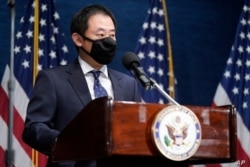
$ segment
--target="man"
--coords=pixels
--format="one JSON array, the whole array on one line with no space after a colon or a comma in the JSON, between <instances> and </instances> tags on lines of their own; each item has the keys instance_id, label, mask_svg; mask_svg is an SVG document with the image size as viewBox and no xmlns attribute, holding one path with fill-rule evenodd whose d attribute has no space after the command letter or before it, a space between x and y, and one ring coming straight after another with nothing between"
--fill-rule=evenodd
<instances>
[{"instance_id":1,"label":"man","mask_svg":"<svg viewBox=\"0 0 250 167\"><path fill-rule=\"evenodd\" d=\"M141 98L138 92L137 83L133 78L119 72L107 68L107 66L114 58L116 47L116 22L112 13L104 7L99 5L91 5L77 12L72 19L71 26L71 36L79 54L78 58L72 63L68 65L42 71L40 71L37 77L33 95L28 105L24 131L23 132L23 140L29 145L39 151L49 156L54 143L57 137L60 133L67 125L89 102L97 97L97 95L93 88L95 84L95 78L93 71L98 71L99 78L101 85L106 88L98 91L107 95L115 100L128 101L135 101L139 102ZM47 166L48 167L96 167L96 160L73 162L54 163L49 160Z\"/></svg>"}]
</instances>

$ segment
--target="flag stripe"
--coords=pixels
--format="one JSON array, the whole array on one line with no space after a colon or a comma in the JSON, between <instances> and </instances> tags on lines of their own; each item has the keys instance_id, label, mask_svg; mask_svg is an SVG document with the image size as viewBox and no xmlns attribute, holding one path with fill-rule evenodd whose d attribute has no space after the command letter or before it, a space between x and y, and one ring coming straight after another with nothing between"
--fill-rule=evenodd
<instances>
[{"instance_id":1,"label":"flag stripe","mask_svg":"<svg viewBox=\"0 0 250 167\"><path fill-rule=\"evenodd\" d=\"M240 116L238 112L237 114L237 124L238 140L240 141L240 145L242 150L246 155L246 156L250 157L250 144L249 146L250 138L250 131L249 133L248 129L243 122L242 119L241 114Z\"/></svg>"},{"instance_id":2,"label":"flag stripe","mask_svg":"<svg viewBox=\"0 0 250 167\"><path fill-rule=\"evenodd\" d=\"M214 101L215 106L219 106L227 104L231 104L231 102L225 90L226 89L223 89L222 85L219 83L217 90L215 94ZM224 98L221 98L222 97Z\"/></svg>"},{"instance_id":3,"label":"flag stripe","mask_svg":"<svg viewBox=\"0 0 250 167\"><path fill-rule=\"evenodd\" d=\"M14 77L15 88L13 89L15 90L13 95L14 97L14 103L15 108L18 108L18 111L17 111L23 121L25 120L26 114L26 108L29 100L23 89L16 78ZM3 76L3 78L1 84L3 90L7 97L8 91L8 87L7 87L9 79L10 71L10 70L8 66L6 66ZM7 98L6 104L8 103L8 99ZM18 100L15 100L17 97L18 97Z\"/></svg>"},{"instance_id":4,"label":"flag stripe","mask_svg":"<svg viewBox=\"0 0 250 167\"><path fill-rule=\"evenodd\" d=\"M2 143L0 138L0 165L1 167L5 167L5 148L4 150L1 144ZM1 125L1 120L0 123L0 131L1 129L2 126Z\"/></svg>"},{"instance_id":5,"label":"flag stripe","mask_svg":"<svg viewBox=\"0 0 250 167\"><path fill-rule=\"evenodd\" d=\"M29 166L31 165L31 160L29 156L27 154L23 149L23 148L19 143L19 142L15 136L13 138L13 146L15 158L14 164L16 167ZM0 130L2 134L7 134L8 128L5 121L0 117ZM7 150L7 137L1 137L0 139L0 143L1 147L3 150ZM1 151L0 154L3 153L3 154L5 153ZM18 156L15 155L19 154L18 155ZM5 155L2 156L5 157ZM17 151L18 149L18 153Z\"/></svg>"}]
</instances>

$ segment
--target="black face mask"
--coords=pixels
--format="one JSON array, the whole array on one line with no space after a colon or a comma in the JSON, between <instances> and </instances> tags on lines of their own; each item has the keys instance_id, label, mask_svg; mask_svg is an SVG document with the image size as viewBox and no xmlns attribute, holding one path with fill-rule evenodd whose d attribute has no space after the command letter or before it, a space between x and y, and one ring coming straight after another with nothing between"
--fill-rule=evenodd
<instances>
[{"instance_id":1,"label":"black face mask","mask_svg":"<svg viewBox=\"0 0 250 167\"><path fill-rule=\"evenodd\" d=\"M82 50L88 54L96 61L101 64L109 64L113 59L115 55L116 49L116 41L109 37L96 40L93 40L86 37L82 37L85 39L92 42L92 47L90 53L88 53L85 49L81 47Z\"/></svg>"}]
</instances>

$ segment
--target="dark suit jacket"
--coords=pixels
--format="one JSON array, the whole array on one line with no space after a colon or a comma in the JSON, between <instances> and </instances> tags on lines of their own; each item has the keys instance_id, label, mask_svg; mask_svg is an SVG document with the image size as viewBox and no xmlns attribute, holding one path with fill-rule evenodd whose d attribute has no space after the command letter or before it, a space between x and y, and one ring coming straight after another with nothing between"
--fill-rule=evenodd
<instances>
[{"instance_id":1,"label":"dark suit jacket","mask_svg":"<svg viewBox=\"0 0 250 167\"><path fill-rule=\"evenodd\" d=\"M28 105L24 131L23 132L23 140L32 147L45 154L49 155L54 141L58 135L66 126L91 100L91 98L86 81L78 61L77 59L72 64L42 71L40 71L37 77L33 95ZM113 70L107 69L112 83L114 94L114 100L131 101L141 101L141 98L138 89L136 80L129 76ZM77 166L74 162L58 164L53 164L49 162L48 166L61 166L70 167ZM92 160L91 162L86 162L86 165L79 165L82 166L89 166L87 167L95 166L95 164Z\"/></svg>"}]
</instances>

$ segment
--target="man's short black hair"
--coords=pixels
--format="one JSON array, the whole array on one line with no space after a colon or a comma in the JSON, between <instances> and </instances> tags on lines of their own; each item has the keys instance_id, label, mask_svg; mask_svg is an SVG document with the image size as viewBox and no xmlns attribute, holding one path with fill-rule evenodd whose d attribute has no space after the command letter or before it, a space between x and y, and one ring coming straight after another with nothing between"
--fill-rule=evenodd
<instances>
[{"instance_id":1,"label":"man's short black hair","mask_svg":"<svg viewBox=\"0 0 250 167\"><path fill-rule=\"evenodd\" d=\"M112 20L114 24L116 30L116 21L114 15L109 9L104 6L96 4L94 4L86 7L77 12L73 17L71 21L71 34L76 33L83 35L88 28L88 21L90 17L94 15L100 13L98 14L103 14L109 16Z\"/></svg>"}]
</instances>

